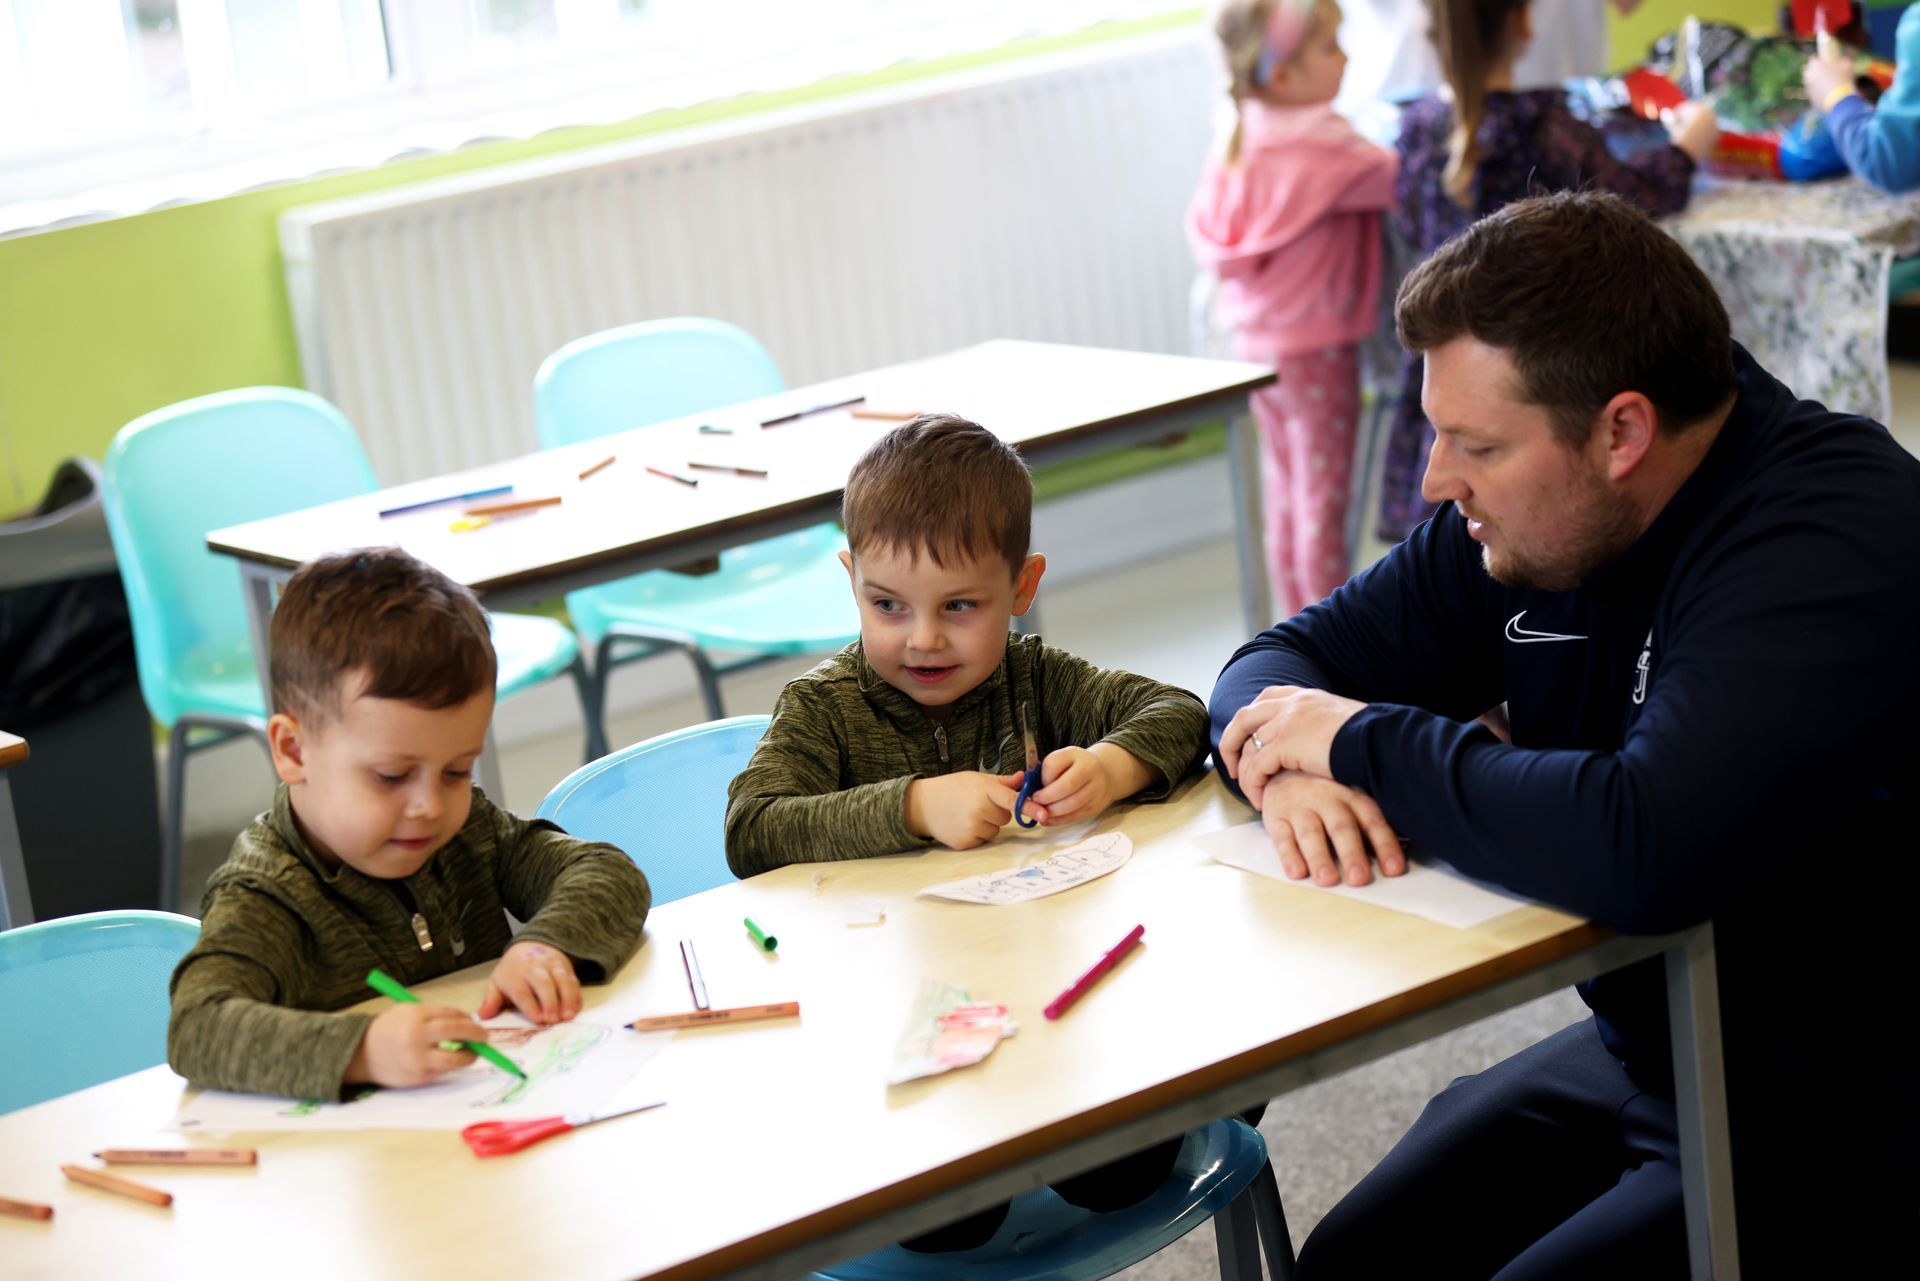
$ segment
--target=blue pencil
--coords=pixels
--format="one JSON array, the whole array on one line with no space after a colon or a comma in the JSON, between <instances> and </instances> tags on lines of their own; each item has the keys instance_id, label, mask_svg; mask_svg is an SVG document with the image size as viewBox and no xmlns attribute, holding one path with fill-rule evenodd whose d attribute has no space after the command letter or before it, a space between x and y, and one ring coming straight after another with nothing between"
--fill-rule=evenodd
<instances>
[{"instance_id":1,"label":"blue pencil","mask_svg":"<svg viewBox=\"0 0 1920 1281\"><path fill-rule=\"evenodd\" d=\"M381 518L427 508L461 502L513 492L515 486L507 484L476 491L418 502L383 510L378 513Z\"/></svg>"}]
</instances>

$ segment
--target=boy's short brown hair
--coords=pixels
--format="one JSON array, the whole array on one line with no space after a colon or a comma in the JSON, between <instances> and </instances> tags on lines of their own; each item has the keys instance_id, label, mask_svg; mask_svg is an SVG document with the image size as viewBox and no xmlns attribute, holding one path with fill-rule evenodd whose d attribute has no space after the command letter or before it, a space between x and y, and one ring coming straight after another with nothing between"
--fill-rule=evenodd
<instances>
[{"instance_id":1,"label":"boy's short brown hair","mask_svg":"<svg viewBox=\"0 0 1920 1281\"><path fill-rule=\"evenodd\" d=\"M1659 412L1661 433L1671 435L1709 417L1737 388L1728 315L1712 284L1682 246L1637 209L1614 195L1596 192L1565 192L1513 202L1457 234L1408 276L1397 294L1395 314L1399 340L1410 352L1424 353L1464 336L1507 353L1519 378L1518 396L1547 410L1557 435L1569 445L1584 442L1597 415L1615 395L1629 390L1645 394Z\"/></svg>"},{"instance_id":2,"label":"boy's short brown hair","mask_svg":"<svg viewBox=\"0 0 1920 1281\"><path fill-rule=\"evenodd\" d=\"M320 557L303 565L288 582L271 619L270 674L274 710L302 717L332 717L340 712L341 677L354 672L366 672L365 696L400 700L433 709L452 707L495 685L496 663L487 616L472 592L398 547L362 548Z\"/></svg>"},{"instance_id":3,"label":"boy's short brown hair","mask_svg":"<svg viewBox=\"0 0 1920 1281\"><path fill-rule=\"evenodd\" d=\"M923 414L883 435L854 465L844 490L843 521L854 556L866 549L908 550L915 559L923 552L943 569L970 558L1002 557L1016 575L1027 558L1031 534L1032 482L1027 466L1017 451L979 424L951 414Z\"/></svg>"}]
</instances>

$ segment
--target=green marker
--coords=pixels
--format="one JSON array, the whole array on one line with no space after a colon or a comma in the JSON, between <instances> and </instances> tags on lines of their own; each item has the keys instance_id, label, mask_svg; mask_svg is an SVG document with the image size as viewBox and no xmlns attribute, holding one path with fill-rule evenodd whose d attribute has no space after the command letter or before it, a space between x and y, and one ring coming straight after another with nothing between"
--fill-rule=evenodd
<instances>
[{"instance_id":1,"label":"green marker","mask_svg":"<svg viewBox=\"0 0 1920 1281\"><path fill-rule=\"evenodd\" d=\"M743 918L745 927L756 943L767 952L772 952L776 950L778 941L776 937L766 933L751 917Z\"/></svg>"},{"instance_id":2,"label":"green marker","mask_svg":"<svg viewBox=\"0 0 1920 1281\"><path fill-rule=\"evenodd\" d=\"M522 1079L526 1079L526 1073L508 1057L487 1043L476 1041L441 1041L438 1047L452 1052L462 1049L471 1051L503 1070ZM368 985L381 994L396 1001L419 1004L419 998L380 969L376 968L370 971L367 979Z\"/></svg>"}]
</instances>

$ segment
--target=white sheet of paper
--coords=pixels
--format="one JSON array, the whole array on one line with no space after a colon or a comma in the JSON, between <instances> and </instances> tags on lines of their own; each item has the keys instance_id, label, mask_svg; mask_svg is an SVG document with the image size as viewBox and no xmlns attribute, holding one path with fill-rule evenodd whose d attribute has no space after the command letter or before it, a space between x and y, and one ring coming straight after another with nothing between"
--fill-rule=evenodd
<instances>
[{"instance_id":1,"label":"white sheet of paper","mask_svg":"<svg viewBox=\"0 0 1920 1281\"><path fill-rule=\"evenodd\" d=\"M1257 874L1417 916L1456 928L1470 928L1531 902L1473 881L1446 867L1411 859L1406 873L1397 877L1376 876L1366 886L1321 886L1309 879L1293 880L1287 877L1262 823L1256 821L1191 839L1191 843L1219 862Z\"/></svg>"},{"instance_id":2,"label":"white sheet of paper","mask_svg":"<svg viewBox=\"0 0 1920 1281\"><path fill-rule=\"evenodd\" d=\"M274 1096L207 1090L187 1090L171 1128L183 1132L294 1132L376 1130L457 1130L475 1121L531 1119L598 1109L671 1040L673 1032L637 1033L623 1026L580 1019L539 1029L518 1015L505 1015L482 1022L493 1031L492 1043L529 1074L524 1083L482 1059L423 1086L401 1089L375 1089L347 1102L296 1101Z\"/></svg>"},{"instance_id":3,"label":"white sheet of paper","mask_svg":"<svg viewBox=\"0 0 1920 1281\"><path fill-rule=\"evenodd\" d=\"M1134 846L1124 833L1114 832L1092 838L1058 852L1031 866L1018 866L923 888L919 896L993 905L1004 905L1028 901L1071 889L1116 870L1129 860Z\"/></svg>"}]
</instances>

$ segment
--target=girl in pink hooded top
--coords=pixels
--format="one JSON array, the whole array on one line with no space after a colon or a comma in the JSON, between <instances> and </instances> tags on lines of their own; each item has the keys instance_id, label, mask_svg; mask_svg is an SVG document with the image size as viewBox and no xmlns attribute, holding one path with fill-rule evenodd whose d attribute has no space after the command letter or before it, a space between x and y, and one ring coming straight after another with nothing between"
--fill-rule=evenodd
<instances>
[{"instance_id":1,"label":"girl in pink hooded top","mask_svg":"<svg viewBox=\"0 0 1920 1281\"><path fill-rule=\"evenodd\" d=\"M1331 108L1346 61L1337 39L1341 11L1331 0L1221 0L1214 11L1236 117L1225 145L1210 158L1188 212L1187 232L1197 260L1220 278L1215 313L1233 328L1241 357L1275 364L1279 382L1252 395L1252 408L1263 442L1268 558L1281 617L1319 600L1346 580L1349 563L1344 531L1359 405L1358 343L1375 330L1382 261L1381 215L1394 202L1396 155L1365 140Z\"/></svg>"}]
</instances>

